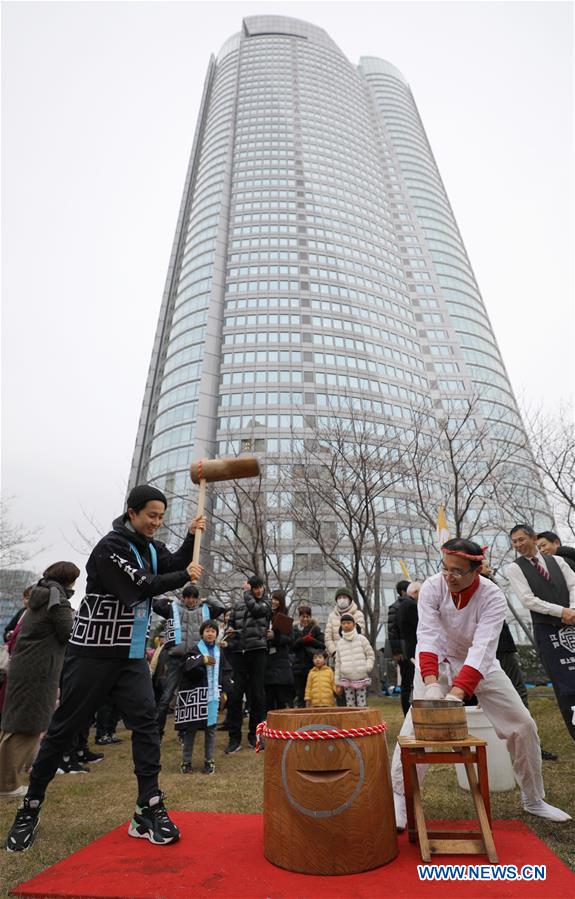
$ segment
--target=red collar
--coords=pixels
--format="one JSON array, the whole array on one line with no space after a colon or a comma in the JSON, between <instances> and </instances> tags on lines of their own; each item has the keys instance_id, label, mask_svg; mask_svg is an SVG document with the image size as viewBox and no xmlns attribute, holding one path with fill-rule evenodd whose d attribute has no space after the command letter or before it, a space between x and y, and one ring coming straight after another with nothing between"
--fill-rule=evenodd
<instances>
[{"instance_id":1,"label":"red collar","mask_svg":"<svg viewBox=\"0 0 575 899\"><path fill-rule=\"evenodd\" d=\"M478 574L471 584L461 592L457 593L451 593L452 598L455 605L458 610L465 608L479 587L480 585L480 577Z\"/></svg>"}]
</instances>

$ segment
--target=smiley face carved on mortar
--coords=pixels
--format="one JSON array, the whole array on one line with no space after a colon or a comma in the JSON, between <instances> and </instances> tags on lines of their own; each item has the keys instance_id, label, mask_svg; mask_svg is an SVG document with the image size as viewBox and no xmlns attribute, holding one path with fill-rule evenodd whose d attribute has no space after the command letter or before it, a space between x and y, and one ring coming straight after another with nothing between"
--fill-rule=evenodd
<instances>
[{"instance_id":1,"label":"smiley face carved on mortar","mask_svg":"<svg viewBox=\"0 0 575 899\"><path fill-rule=\"evenodd\" d=\"M365 781L365 766L362 754L357 742L346 738L327 740L288 741L282 753L282 781L286 796L291 805L304 815L319 818L334 816L345 812L359 797ZM338 730L331 725L312 724L302 727L298 731L319 730Z\"/></svg>"}]
</instances>

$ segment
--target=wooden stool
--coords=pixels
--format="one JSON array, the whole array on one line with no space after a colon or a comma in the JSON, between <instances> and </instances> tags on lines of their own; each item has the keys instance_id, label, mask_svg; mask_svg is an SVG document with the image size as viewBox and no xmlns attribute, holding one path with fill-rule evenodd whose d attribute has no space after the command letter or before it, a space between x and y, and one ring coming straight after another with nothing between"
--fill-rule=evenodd
<instances>
[{"instance_id":1,"label":"wooden stool","mask_svg":"<svg viewBox=\"0 0 575 899\"><path fill-rule=\"evenodd\" d=\"M486 854L492 864L498 861L491 828L491 814L486 753L486 741L471 737L454 741L430 742L399 736L398 741L401 748L401 758L405 788L407 819L409 842L415 842L418 838L422 860L429 862L432 853L456 854ZM440 830L427 832L416 765L421 764L451 764L464 763L477 815L480 831ZM475 772L474 764L477 764L478 778Z\"/></svg>"}]
</instances>

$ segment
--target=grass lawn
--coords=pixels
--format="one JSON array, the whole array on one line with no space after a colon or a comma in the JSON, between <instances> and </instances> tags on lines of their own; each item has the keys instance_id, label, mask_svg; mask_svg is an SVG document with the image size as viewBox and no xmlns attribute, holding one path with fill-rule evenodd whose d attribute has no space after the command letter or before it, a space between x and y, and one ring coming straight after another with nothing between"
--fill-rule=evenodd
<instances>
[{"instance_id":1,"label":"grass lawn","mask_svg":"<svg viewBox=\"0 0 575 899\"><path fill-rule=\"evenodd\" d=\"M49 789L35 843L31 850L22 854L0 853L0 896L6 897L10 889L131 818L134 805L136 785L132 770L129 734L120 730L124 743L104 748L105 760L93 766L90 775L58 776ZM254 813L262 811L264 753L257 755L244 744L242 751L228 758L223 753L228 734L218 733L215 776L206 777L199 773L184 776L179 772L180 748L169 720L163 748L161 784L166 794L168 809ZM537 722L544 747L558 753L559 762L543 762L547 799L575 816L575 745L567 732L550 689L530 690L530 708ZM519 791L492 794L493 817L522 820L567 864L575 871L575 821L559 825L525 814L520 807ZM432 818L463 819L474 818L471 796L457 785L454 766L440 766L431 769L425 784L426 811ZM388 744L390 755L403 719L398 698L370 698L370 705L381 707L388 725ZM16 799L0 799L0 836L4 839L18 804ZM199 771L203 756L203 734L196 738L194 765Z\"/></svg>"}]
</instances>

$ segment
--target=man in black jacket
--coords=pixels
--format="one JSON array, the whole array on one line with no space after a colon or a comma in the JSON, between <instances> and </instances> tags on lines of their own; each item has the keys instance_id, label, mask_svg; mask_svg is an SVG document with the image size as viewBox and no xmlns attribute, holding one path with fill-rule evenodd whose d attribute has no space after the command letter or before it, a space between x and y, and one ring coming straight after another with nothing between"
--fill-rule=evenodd
<instances>
[{"instance_id":1,"label":"man in black jacket","mask_svg":"<svg viewBox=\"0 0 575 899\"><path fill-rule=\"evenodd\" d=\"M150 671L145 656L147 630L153 597L183 586L188 580L200 577L201 566L191 563L195 529L204 527L204 517L194 518L181 548L173 555L164 544L152 539L162 522L167 504L165 495L156 488L141 484L130 492L125 513L114 521L112 530L96 545L87 562L87 592L77 612L62 675L61 699L32 769L28 790L6 841L8 851L24 851L32 845L47 787L56 773L62 754L77 732L88 724L97 708L109 697L115 702L132 735L132 751L138 786L138 799L128 834L159 845L172 843L179 839L179 831L168 816L158 784L160 765L160 743Z\"/></svg>"},{"instance_id":2,"label":"man in black jacket","mask_svg":"<svg viewBox=\"0 0 575 899\"><path fill-rule=\"evenodd\" d=\"M543 555L556 555L564 560L571 569L575 572L575 550L573 547L563 546L559 537L556 533L549 531L545 531L537 534L537 544L538 548Z\"/></svg>"},{"instance_id":3,"label":"man in black jacket","mask_svg":"<svg viewBox=\"0 0 575 899\"><path fill-rule=\"evenodd\" d=\"M249 718L248 743L254 749L256 744L256 726L265 719L265 673L267 661L267 633L272 617L271 605L265 593L264 581L256 575L248 580L249 589L244 592L243 597L232 610L226 634L226 638L231 654L234 684L229 703L229 744L225 751L228 755L241 749L243 710L243 697L245 693L249 698Z\"/></svg>"},{"instance_id":4,"label":"man in black jacket","mask_svg":"<svg viewBox=\"0 0 575 899\"><path fill-rule=\"evenodd\" d=\"M415 669L409 658L404 656L399 625L399 612L402 604L410 600L406 591L409 585L408 581L404 580L396 583L396 591L399 597L390 607L388 611L388 622L387 631L391 646L393 658L397 663L401 674L401 706L405 716L410 708L410 699L413 686L414 674Z\"/></svg>"}]
</instances>

